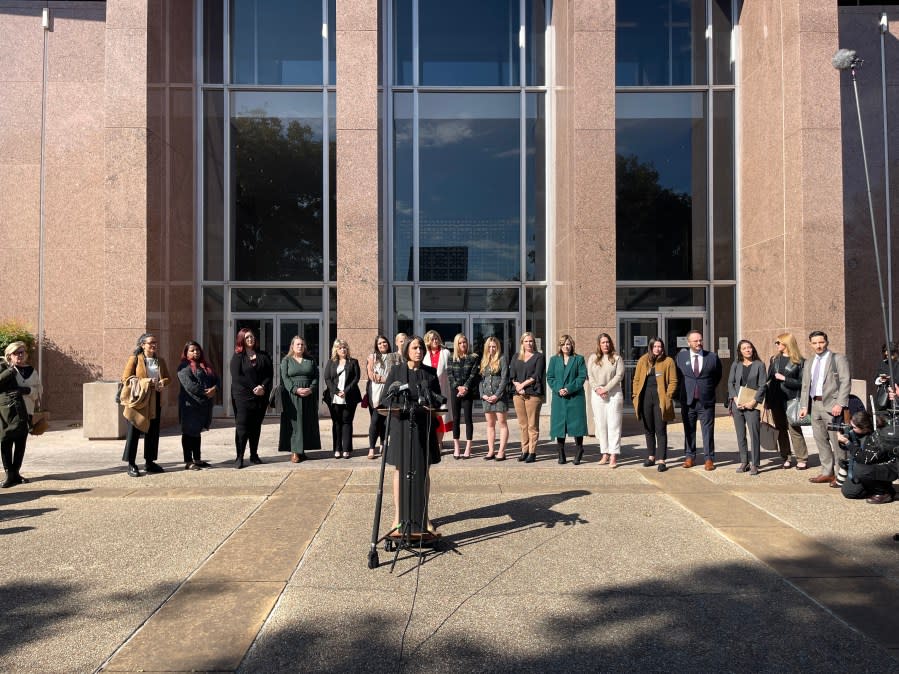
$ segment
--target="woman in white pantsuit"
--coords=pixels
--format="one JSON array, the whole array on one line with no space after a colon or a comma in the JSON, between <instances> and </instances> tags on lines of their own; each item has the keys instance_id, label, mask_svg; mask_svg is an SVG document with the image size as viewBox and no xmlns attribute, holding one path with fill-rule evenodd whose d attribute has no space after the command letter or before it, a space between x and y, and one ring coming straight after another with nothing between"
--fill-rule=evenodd
<instances>
[{"instance_id":1,"label":"woman in white pantsuit","mask_svg":"<svg viewBox=\"0 0 899 674\"><path fill-rule=\"evenodd\" d=\"M625 371L623 359L617 354L611 336L602 332L597 339L597 348L595 353L590 355L587 364L589 385L593 393L591 397L596 436L602 455L600 464L608 463L615 469L620 451L621 430L623 406L623 396L621 384Z\"/></svg>"}]
</instances>

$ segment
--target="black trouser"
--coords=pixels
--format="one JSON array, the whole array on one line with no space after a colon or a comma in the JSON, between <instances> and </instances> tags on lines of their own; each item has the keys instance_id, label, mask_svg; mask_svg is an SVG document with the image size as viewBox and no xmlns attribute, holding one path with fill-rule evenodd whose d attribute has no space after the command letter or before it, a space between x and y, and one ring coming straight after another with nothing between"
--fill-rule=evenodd
<instances>
[{"instance_id":1,"label":"black trouser","mask_svg":"<svg viewBox=\"0 0 899 674\"><path fill-rule=\"evenodd\" d=\"M201 460L201 436L190 436L186 434L182 434L181 439L184 460L185 464L192 463L190 462L199 463Z\"/></svg>"},{"instance_id":2,"label":"black trouser","mask_svg":"<svg viewBox=\"0 0 899 674\"><path fill-rule=\"evenodd\" d=\"M129 424L123 456L122 460L131 465L136 464L137 446L142 435L145 435L144 442L144 458L146 463L154 462L158 459L158 454L160 427L160 400L158 394L156 397L156 413L155 418L151 420L146 435L137 429L133 424Z\"/></svg>"},{"instance_id":3,"label":"black trouser","mask_svg":"<svg viewBox=\"0 0 899 674\"><path fill-rule=\"evenodd\" d=\"M27 433L19 438L4 438L0 444L0 457L2 457L2 465L4 470L13 475L18 475L23 462L27 438Z\"/></svg>"},{"instance_id":4,"label":"black trouser","mask_svg":"<svg viewBox=\"0 0 899 674\"><path fill-rule=\"evenodd\" d=\"M356 408L356 404L331 404L329 407L332 424L332 438L334 451L352 453L352 443L353 421Z\"/></svg>"},{"instance_id":5,"label":"black trouser","mask_svg":"<svg viewBox=\"0 0 899 674\"><path fill-rule=\"evenodd\" d=\"M387 417L378 413L375 407L370 406L369 411L371 416L368 434L369 442L369 448L376 448L378 440L380 439L382 446L385 438L386 426Z\"/></svg>"},{"instance_id":6,"label":"black trouser","mask_svg":"<svg viewBox=\"0 0 899 674\"><path fill-rule=\"evenodd\" d=\"M238 458L243 458L248 443L251 457L256 457L258 453L258 447L262 424L266 413L266 405L259 401L242 402L237 410L235 433L236 454Z\"/></svg>"},{"instance_id":7,"label":"black trouser","mask_svg":"<svg viewBox=\"0 0 899 674\"><path fill-rule=\"evenodd\" d=\"M645 432L645 440L649 456L663 460L667 460L667 423L662 416L662 412L655 381L647 381L641 393L641 416Z\"/></svg>"},{"instance_id":8,"label":"black trouser","mask_svg":"<svg viewBox=\"0 0 899 674\"><path fill-rule=\"evenodd\" d=\"M462 416L459 411L464 412L466 436L466 441L471 441L473 436L473 427L472 414L473 400L469 398L460 398L457 396L450 396L449 400L452 416L454 422L452 431L454 440L460 439Z\"/></svg>"}]
</instances>

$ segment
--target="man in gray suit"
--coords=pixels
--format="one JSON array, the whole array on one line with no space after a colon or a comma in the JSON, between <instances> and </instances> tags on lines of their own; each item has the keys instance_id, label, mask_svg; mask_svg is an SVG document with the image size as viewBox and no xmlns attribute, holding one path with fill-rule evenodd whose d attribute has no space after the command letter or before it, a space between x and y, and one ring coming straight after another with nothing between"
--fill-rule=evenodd
<instances>
[{"instance_id":1,"label":"man in gray suit","mask_svg":"<svg viewBox=\"0 0 899 674\"><path fill-rule=\"evenodd\" d=\"M848 359L843 355L832 352L828 349L828 337L823 331L812 331L808 337L815 357L807 361L803 370L801 394L802 408L799 414L800 418L810 414L814 438L818 448L821 465L821 475L808 480L813 483L824 483L835 484L835 459L844 458L845 451L840 449L835 432L827 432L826 425L835 420L841 420L843 409L848 406L851 384Z\"/></svg>"}]
</instances>

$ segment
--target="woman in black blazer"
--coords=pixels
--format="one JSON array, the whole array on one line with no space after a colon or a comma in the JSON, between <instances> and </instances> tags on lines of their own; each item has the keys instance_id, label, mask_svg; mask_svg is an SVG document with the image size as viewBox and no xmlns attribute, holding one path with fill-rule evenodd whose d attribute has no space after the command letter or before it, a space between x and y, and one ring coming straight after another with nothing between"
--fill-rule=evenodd
<instances>
[{"instance_id":1,"label":"woman in black blazer","mask_svg":"<svg viewBox=\"0 0 899 674\"><path fill-rule=\"evenodd\" d=\"M766 390L766 370L753 344L747 340L741 340L737 345L738 358L731 365L728 381L729 406L733 416L740 456L740 463L737 469L737 473L748 472L757 477L760 460L760 406L764 399ZM756 390L751 400L738 404L739 391L741 387ZM751 446L747 448L747 429Z\"/></svg>"},{"instance_id":2,"label":"woman in black blazer","mask_svg":"<svg viewBox=\"0 0 899 674\"><path fill-rule=\"evenodd\" d=\"M248 443L250 448L250 462L258 464L263 463L258 454L259 437L273 383L273 366L271 358L266 352L257 349L257 340L255 334L245 327L238 332L234 354L230 363L231 387L232 404L236 419L235 441L236 445L236 469L244 468L244 454Z\"/></svg>"},{"instance_id":3,"label":"woman in black blazer","mask_svg":"<svg viewBox=\"0 0 899 674\"><path fill-rule=\"evenodd\" d=\"M358 385L361 373L358 361L350 356L349 346L345 340L337 339L332 346L331 357L324 369L323 378L325 386L324 401L328 406L332 422L332 439L335 458L350 459L352 452L352 441L353 421L357 405L362 401Z\"/></svg>"}]
</instances>

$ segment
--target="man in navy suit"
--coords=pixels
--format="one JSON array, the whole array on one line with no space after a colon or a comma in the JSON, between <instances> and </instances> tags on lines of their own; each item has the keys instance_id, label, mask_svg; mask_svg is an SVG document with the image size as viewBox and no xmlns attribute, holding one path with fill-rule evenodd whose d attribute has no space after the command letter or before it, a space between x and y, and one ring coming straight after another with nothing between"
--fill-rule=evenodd
<instances>
[{"instance_id":1,"label":"man in navy suit","mask_svg":"<svg viewBox=\"0 0 899 674\"><path fill-rule=\"evenodd\" d=\"M692 468L696 459L696 421L701 424L705 457L705 470L709 471L714 470L714 442L715 396L716 388L722 377L722 369L720 361L716 355L703 349L703 334L697 330L692 330L686 335L689 349L679 352L676 357L679 378L682 382L680 401L685 437L685 455L684 468Z\"/></svg>"}]
</instances>

